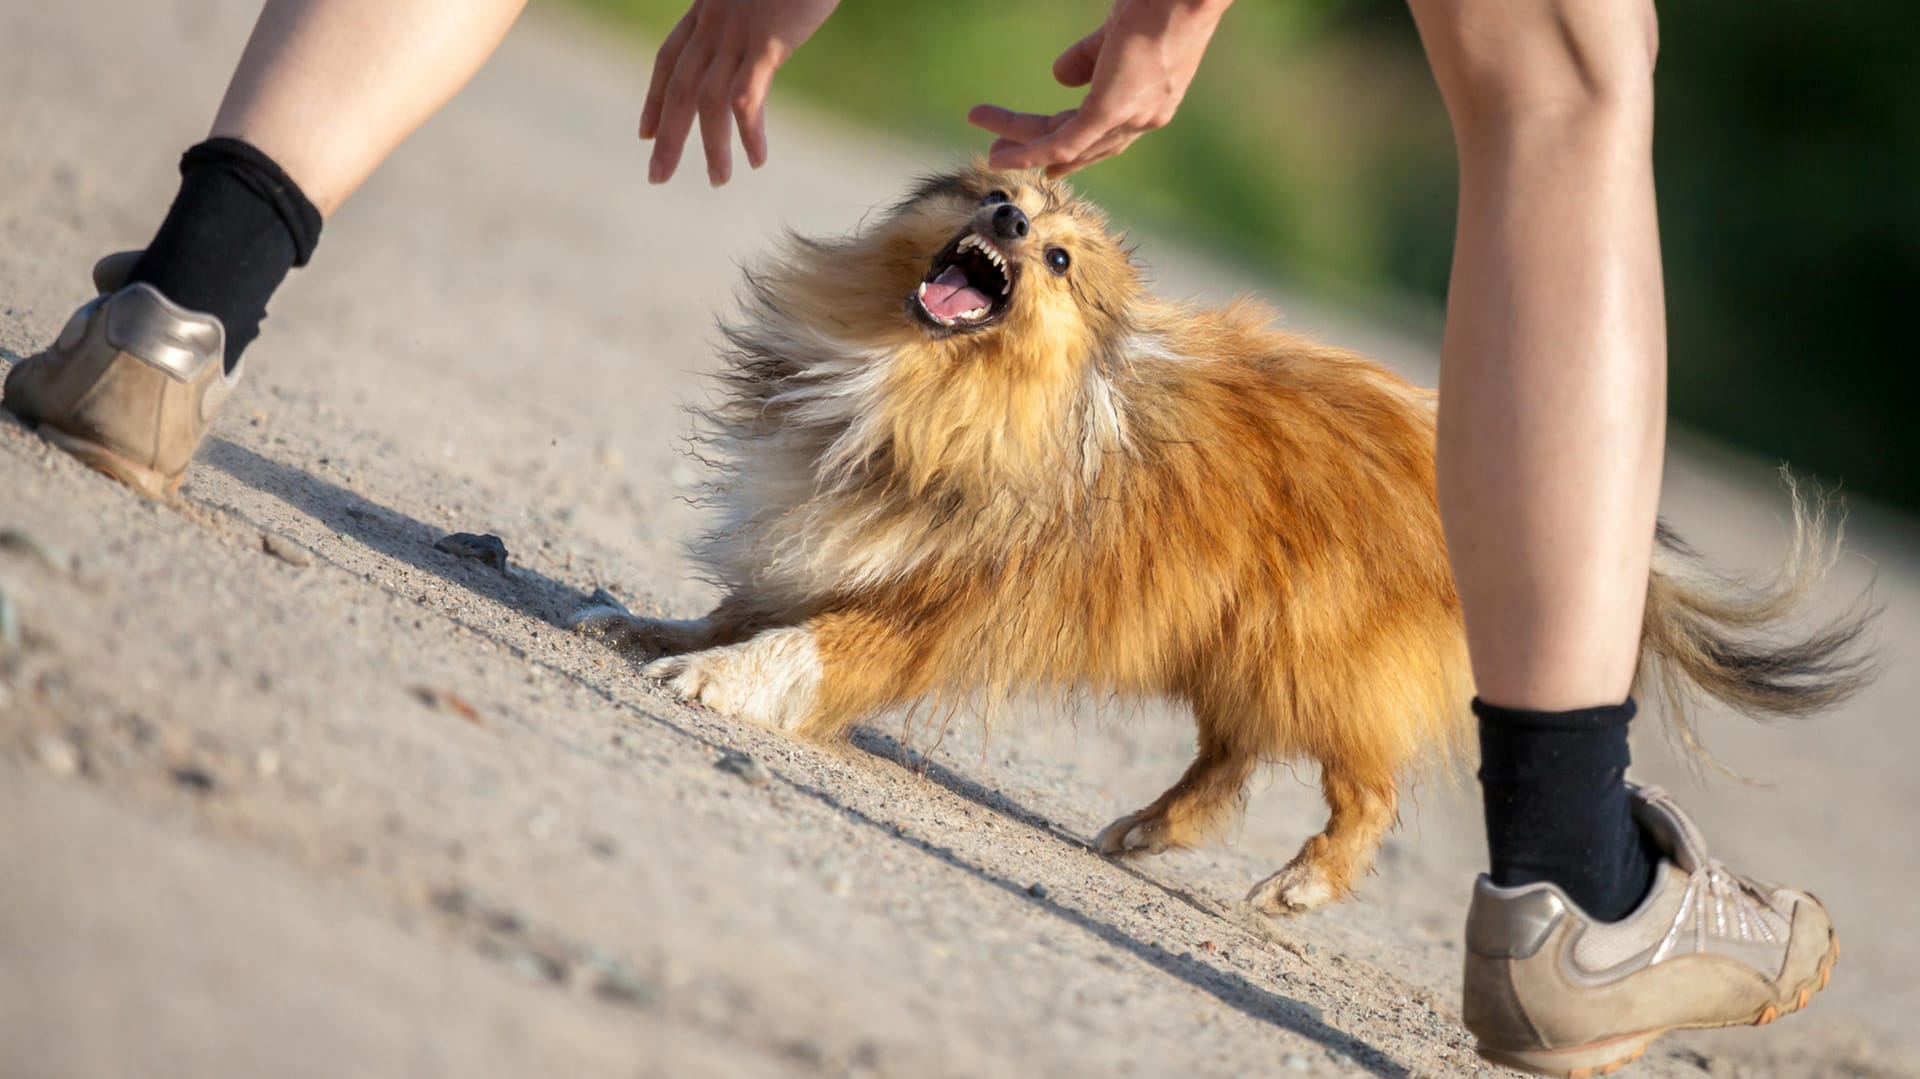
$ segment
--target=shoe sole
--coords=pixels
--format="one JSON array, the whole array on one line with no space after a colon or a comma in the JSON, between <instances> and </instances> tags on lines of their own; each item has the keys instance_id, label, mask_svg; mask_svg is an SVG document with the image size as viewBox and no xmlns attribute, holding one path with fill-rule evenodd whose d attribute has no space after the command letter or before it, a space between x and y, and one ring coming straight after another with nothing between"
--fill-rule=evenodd
<instances>
[{"instance_id":1,"label":"shoe sole","mask_svg":"<svg viewBox=\"0 0 1920 1079\"><path fill-rule=\"evenodd\" d=\"M1662 1034L1681 1029L1704 1029L1767 1024L1782 1016L1805 1008L1813 995L1827 987L1840 950L1838 935L1830 931L1830 948L1811 979L1798 987L1784 1004L1768 1004L1752 1016L1728 1021L1684 1024L1631 1034L1583 1046L1551 1050L1509 1050L1476 1045L1477 1054L1487 1061L1540 1075L1571 1079L1583 1079L1617 1072L1644 1054L1648 1045Z\"/></svg>"},{"instance_id":2,"label":"shoe sole","mask_svg":"<svg viewBox=\"0 0 1920 1079\"><path fill-rule=\"evenodd\" d=\"M47 425L42 425L37 429L40 436L92 469L115 479L143 497L156 500L165 500L177 491L184 477L184 473L168 476L138 463L96 442L67 433Z\"/></svg>"}]
</instances>

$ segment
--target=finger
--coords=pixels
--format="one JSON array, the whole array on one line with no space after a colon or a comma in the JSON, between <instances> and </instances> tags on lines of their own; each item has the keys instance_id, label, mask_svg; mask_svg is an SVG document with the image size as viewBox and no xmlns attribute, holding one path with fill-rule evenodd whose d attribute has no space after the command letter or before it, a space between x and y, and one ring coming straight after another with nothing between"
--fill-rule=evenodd
<instances>
[{"instance_id":1,"label":"finger","mask_svg":"<svg viewBox=\"0 0 1920 1079\"><path fill-rule=\"evenodd\" d=\"M733 134L733 116L730 99L730 90L738 63L737 59L731 58L711 66L699 92L698 112L709 181L714 186L724 185L731 176L731 145Z\"/></svg>"},{"instance_id":2,"label":"finger","mask_svg":"<svg viewBox=\"0 0 1920 1079\"><path fill-rule=\"evenodd\" d=\"M736 73L732 105L734 117L739 126L741 141L751 168L759 169L764 164L768 155L765 127L765 103L773 76L780 63L773 55L763 55Z\"/></svg>"},{"instance_id":3,"label":"finger","mask_svg":"<svg viewBox=\"0 0 1920 1079\"><path fill-rule=\"evenodd\" d=\"M1139 136L1139 132L1122 130L1097 145L1072 162L1049 166L1046 170L1047 177L1055 179L1061 178L1117 155L1130 146Z\"/></svg>"},{"instance_id":4,"label":"finger","mask_svg":"<svg viewBox=\"0 0 1920 1079\"><path fill-rule=\"evenodd\" d=\"M1055 131L1071 117L1073 110L1056 114L1019 113L998 106L982 104L971 108L967 117L969 124L1005 138L1024 143L1033 142Z\"/></svg>"},{"instance_id":5,"label":"finger","mask_svg":"<svg viewBox=\"0 0 1920 1079\"><path fill-rule=\"evenodd\" d=\"M697 12L690 8L664 40L656 55L639 127L639 138L650 139L657 134L668 81L694 27Z\"/></svg>"},{"instance_id":6,"label":"finger","mask_svg":"<svg viewBox=\"0 0 1920 1079\"><path fill-rule=\"evenodd\" d=\"M1091 81L1101 49L1107 37L1108 27L1104 25L1065 50L1054 62L1053 73L1057 81L1066 86L1073 87L1086 85Z\"/></svg>"},{"instance_id":7,"label":"finger","mask_svg":"<svg viewBox=\"0 0 1920 1079\"><path fill-rule=\"evenodd\" d=\"M1110 135L1116 126L1111 121L1081 112L1060 113L1066 119L1051 133L1028 143L1023 147L989 160L990 164L999 168L1021 168L1046 167L1073 162L1095 145Z\"/></svg>"},{"instance_id":8,"label":"finger","mask_svg":"<svg viewBox=\"0 0 1920 1079\"><path fill-rule=\"evenodd\" d=\"M649 168L649 183L665 183L677 168L696 113L698 78L710 63L711 57L704 39L696 37L687 47L679 59L664 91L664 101Z\"/></svg>"}]
</instances>

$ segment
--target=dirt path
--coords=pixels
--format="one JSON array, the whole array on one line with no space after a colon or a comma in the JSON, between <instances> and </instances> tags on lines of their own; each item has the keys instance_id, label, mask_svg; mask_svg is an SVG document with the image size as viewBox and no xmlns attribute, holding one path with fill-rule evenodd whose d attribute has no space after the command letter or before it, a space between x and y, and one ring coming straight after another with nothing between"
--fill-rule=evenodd
<instances>
[{"instance_id":1,"label":"dirt path","mask_svg":"<svg viewBox=\"0 0 1920 1079\"><path fill-rule=\"evenodd\" d=\"M1470 788L1428 783L1359 900L1305 920L1270 924L1244 913L1237 899L1321 822L1312 786L1281 769L1257 788L1249 821L1231 844L1123 868L1089 854L1086 837L1157 792L1186 761L1190 730L1161 708L1048 710L907 741L884 725L835 754L683 709L553 621L599 584L646 608L689 613L709 598L676 551L695 518L673 495L689 470L675 446L735 270L780 225L838 231L916 172L946 161L791 112L777 118L774 165L718 194L693 181L650 190L631 130L646 71L640 55L544 12L329 227L317 262L282 293L243 388L178 501L146 506L0 421L0 526L33 541L0 546L0 581L25 642L0 654L0 1076L660 1075L1454 1075L1481 1071L1457 1022L1458 931L1479 842ZM1639 1075L1913 1075L1920 789L1910 780L1920 679L1899 655L1920 639L1920 561L1911 522L1862 519L1843 576L1857 585L1877 566L1894 662L1881 686L1845 714L1794 729L1709 722L1713 745L1772 788L1694 787L1651 740L1644 773L1684 786L1728 860L1812 886L1832 903L1849 948L1833 987L1807 1015L1755 1032L1668 1039ZM200 133L251 15L211 0L69 1L0 7L0 353L9 363L58 332L97 254L144 240L173 188L173 159ZM1709 552L1755 567L1780 550L1779 499L1763 466L1678 453L1671 471L1671 514ZM1168 288L1200 292L1259 284L1148 241ZM1425 371L1429 347L1310 312L1296 319ZM448 531L497 532L513 553L508 573L433 549ZM758 783L715 766L736 751L762 762ZM263 532L291 542L294 562L263 550Z\"/></svg>"}]
</instances>

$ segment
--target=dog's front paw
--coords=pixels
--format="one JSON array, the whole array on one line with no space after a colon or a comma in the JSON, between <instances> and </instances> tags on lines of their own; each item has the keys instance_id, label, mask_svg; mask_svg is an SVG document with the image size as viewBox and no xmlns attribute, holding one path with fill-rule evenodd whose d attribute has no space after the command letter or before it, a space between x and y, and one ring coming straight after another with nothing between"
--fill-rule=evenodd
<instances>
[{"instance_id":1,"label":"dog's front paw","mask_svg":"<svg viewBox=\"0 0 1920 1079\"><path fill-rule=\"evenodd\" d=\"M803 628L785 628L765 632L744 643L659 659L642 668L642 675L658 680L683 700L695 701L713 709L775 730L796 731L813 713L822 670L811 633Z\"/></svg>"},{"instance_id":2,"label":"dog's front paw","mask_svg":"<svg viewBox=\"0 0 1920 1079\"><path fill-rule=\"evenodd\" d=\"M1278 872L1267 878L1253 888L1247 898L1256 909L1268 915L1297 915L1318 909L1340 898L1344 890L1331 879L1316 859L1309 858L1303 853Z\"/></svg>"},{"instance_id":3,"label":"dog's front paw","mask_svg":"<svg viewBox=\"0 0 1920 1079\"><path fill-rule=\"evenodd\" d=\"M1167 848L1164 818L1141 811L1121 817L1103 828L1094 841L1094 848L1103 855L1113 857L1159 854Z\"/></svg>"},{"instance_id":4,"label":"dog's front paw","mask_svg":"<svg viewBox=\"0 0 1920 1079\"><path fill-rule=\"evenodd\" d=\"M599 604L581 608L568 619L568 627L575 633L599 639L618 651L645 658L649 658L687 650L695 630L703 623L695 621L676 621L642 618L612 604Z\"/></svg>"}]
</instances>

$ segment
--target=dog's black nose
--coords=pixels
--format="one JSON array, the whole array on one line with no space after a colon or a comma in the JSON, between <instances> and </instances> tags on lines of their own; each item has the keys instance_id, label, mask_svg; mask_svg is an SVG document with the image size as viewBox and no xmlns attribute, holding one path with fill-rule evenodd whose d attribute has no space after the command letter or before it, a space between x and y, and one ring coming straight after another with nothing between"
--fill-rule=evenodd
<instances>
[{"instance_id":1,"label":"dog's black nose","mask_svg":"<svg viewBox=\"0 0 1920 1079\"><path fill-rule=\"evenodd\" d=\"M992 212L991 225L994 237L999 240L1007 242L1016 242L1022 239L1028 234L1030 227L1029 219L1019 207L1010 203L1001 203Z\"/></svg>"}]
</instances>

